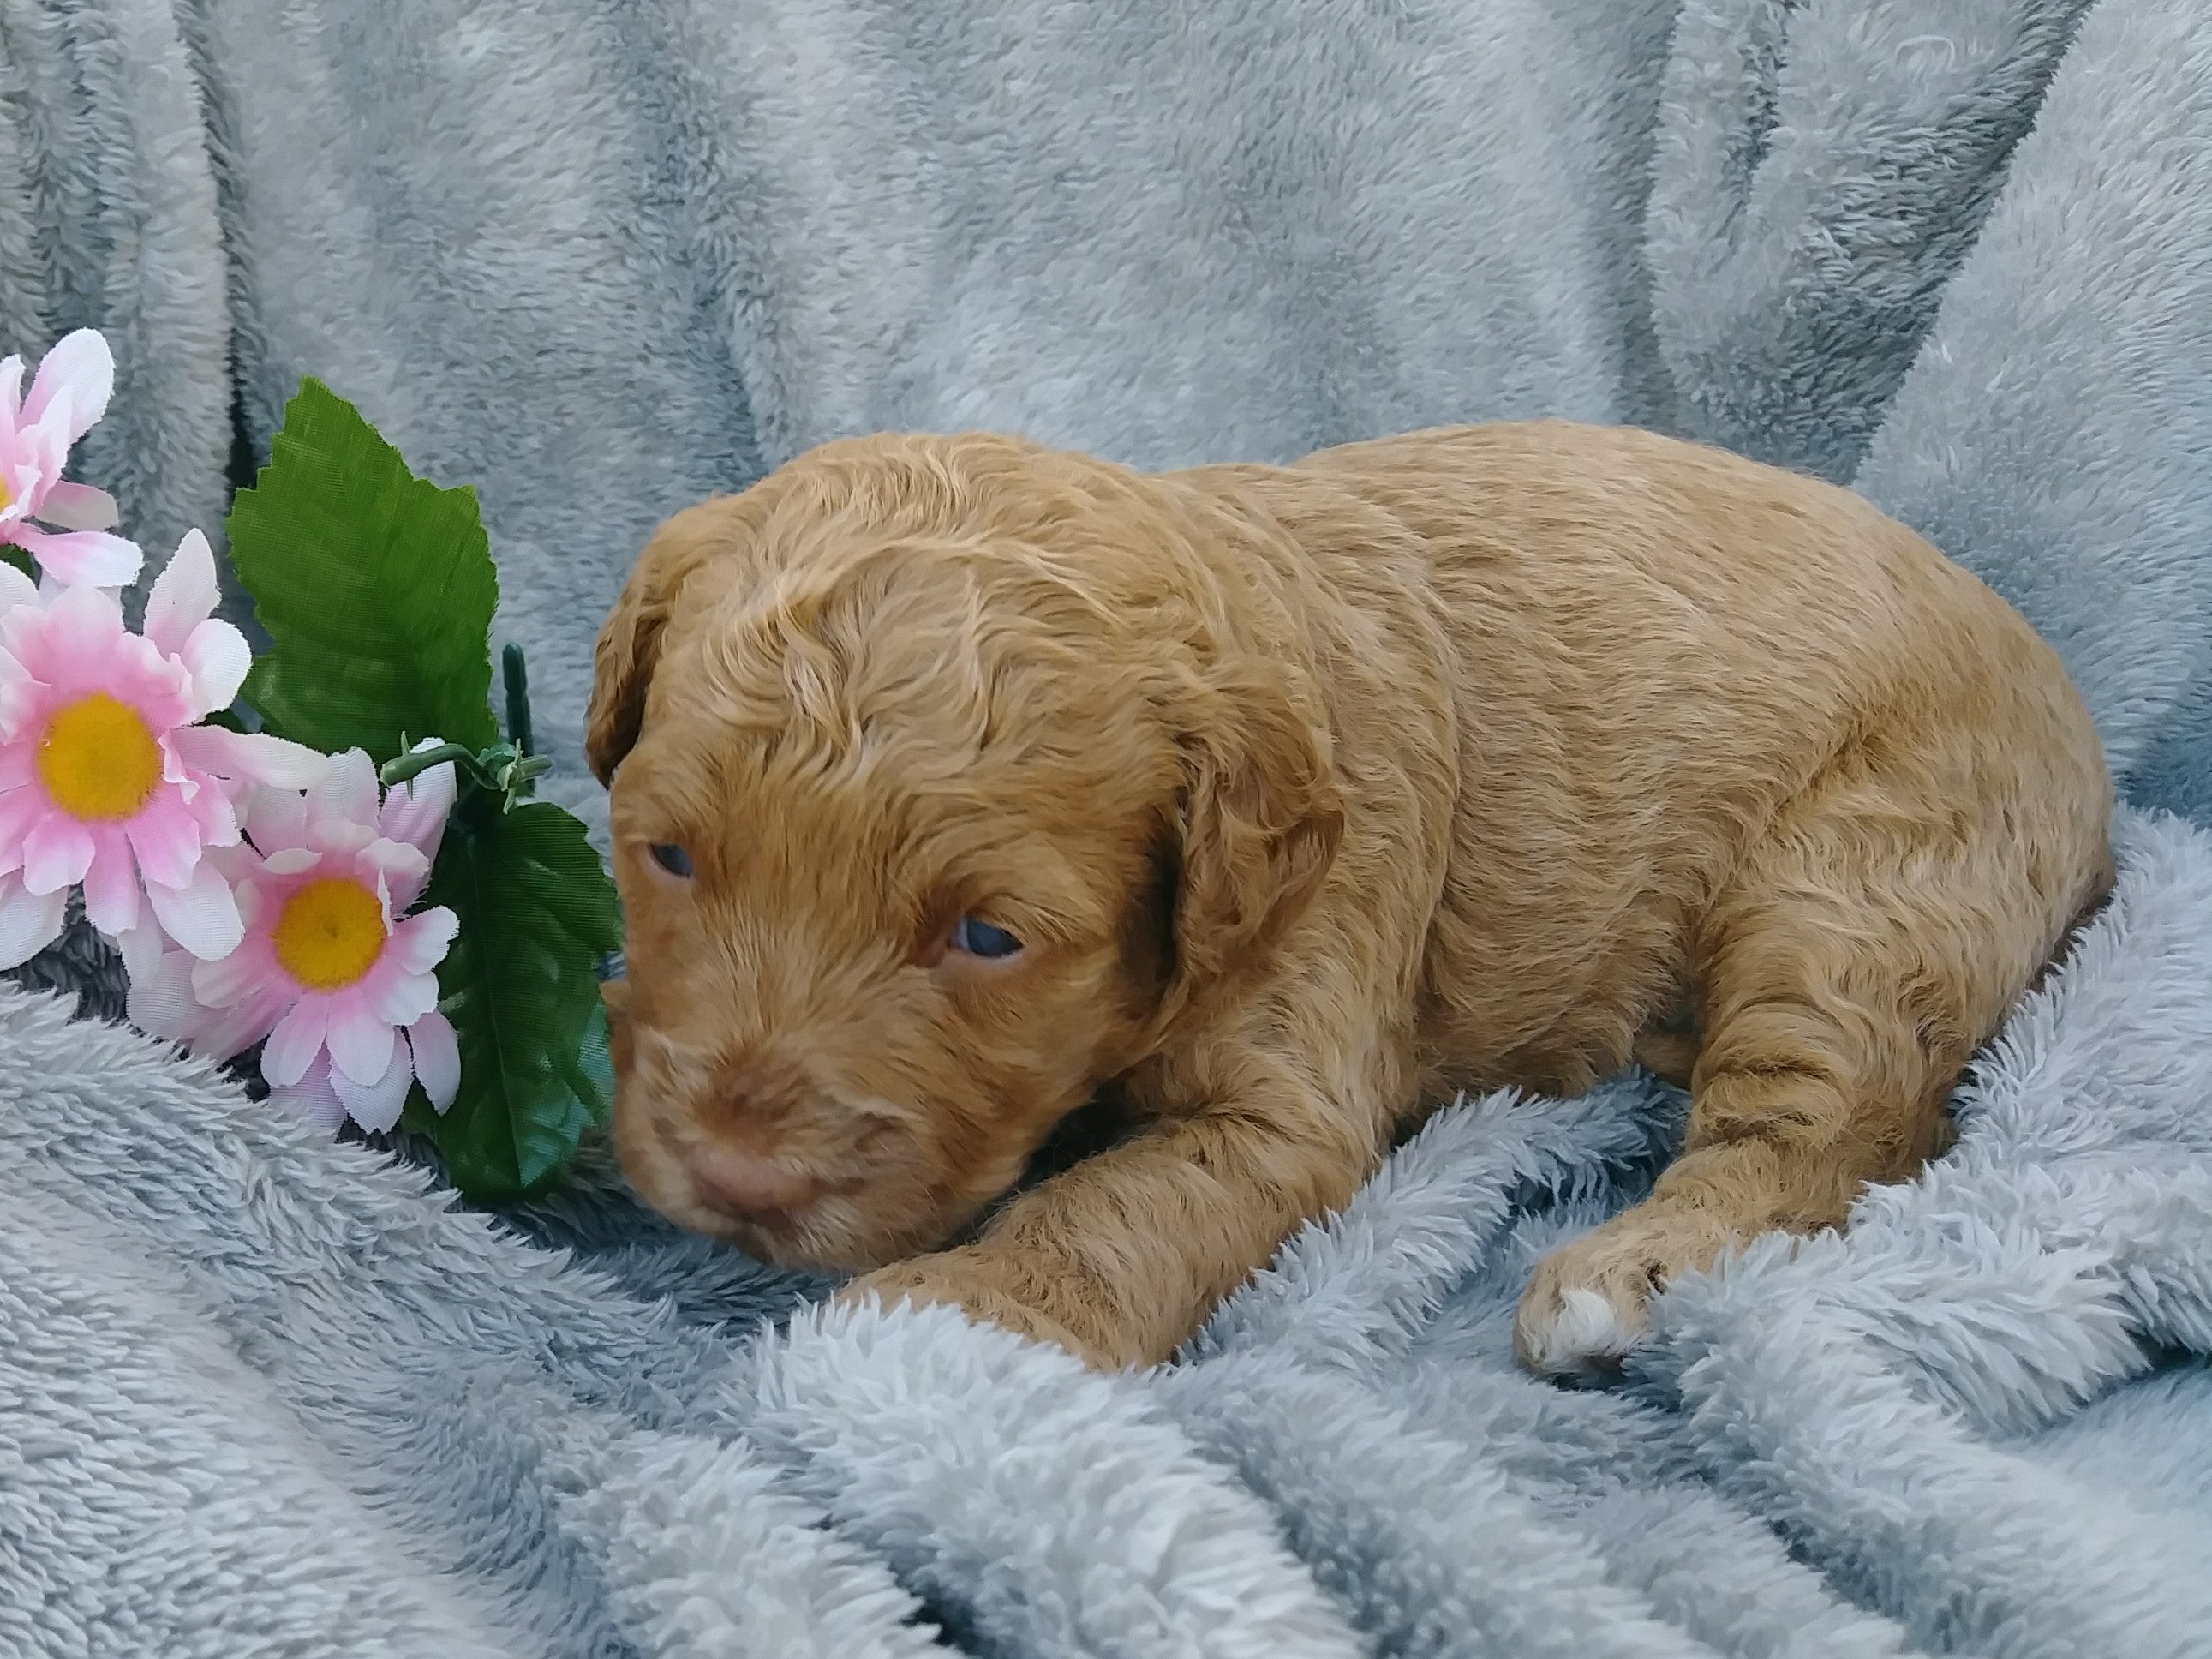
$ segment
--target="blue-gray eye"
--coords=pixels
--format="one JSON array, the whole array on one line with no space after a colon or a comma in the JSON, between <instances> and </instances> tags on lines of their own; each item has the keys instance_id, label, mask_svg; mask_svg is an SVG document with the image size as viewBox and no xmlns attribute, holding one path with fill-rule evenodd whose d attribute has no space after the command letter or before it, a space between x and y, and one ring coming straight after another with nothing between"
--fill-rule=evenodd
<instances>
[{"instance_id":1,"label":"blue-gray eye","mask_svg":"<svg viewBox=\"0 0 2212 1659\"><path fill-rule=\"evenodd\" d=\"M681 846L672 843L658 843L649 847L649 854L655 863L670 874L681 878L690 878L693 873L692 861L687 851Z\"/></svg>"},{"instance_id":2,"label":"blue-gray eye","mask_svg":"<svg viewBox=\"0 0 2212 1659\"><path fill-rule=\"evenodd\" d=\"M953 928L951 941L953 949L985 959L1000 959L1011 957L1022 951L1021 942L1011 933L973 915L963 916Z\"/></svg>"}]
</instances>

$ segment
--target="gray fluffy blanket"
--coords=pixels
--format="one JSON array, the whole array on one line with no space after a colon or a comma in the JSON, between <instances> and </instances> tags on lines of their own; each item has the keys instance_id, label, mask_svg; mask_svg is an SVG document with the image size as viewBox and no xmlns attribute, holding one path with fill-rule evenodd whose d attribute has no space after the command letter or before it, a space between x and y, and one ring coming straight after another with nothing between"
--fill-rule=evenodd
<instances>
[{"instance_id":1,"label":"gray fluffy blanket","mask_svg":"<svg viewBox=\"0 0 2212 1659\"><path fill-rule=\"evenodd\" d=\"M1845 1235L1768 1243L1660 1299L1655 1345L1625 1389L1571 1394L1513 1370L1507 1319L1534 1255L1635 1198L1664 1152L1677 1107L1635 1079L1573 1102L1468 1100L1437 1117L1335 1221L1296 1238L1172 1368L1110 1379L948 1313L830 1314L798 1282L657 1226L597 1162L558 1200L503 1219L458 1212L416 1170L276 1118L216 1076L28 994L0 1000L0 1651L11 1655L1173 1656L2200 1656L2212 1651L2212 13L2190 0L1226 0L1205 7L1066 0L0 0L0 330L13 348L93 322L118 343L118 404L88 465L154 543L221 511L234 382L250 451L303 372L355 396L425 472L483 489L514 635L531 646L548 730L573 763L594 626L653 520L832 434L884 426L1012 428L1144 464L1262 457L1430 422L1546 413L1656 424L1850 483L1987 577L2058 644L2093 703L2130 796L2117 899L1961 1087L1960 1146L1917 1183L1869 1194Z\"/></svg>"}]
</instances>

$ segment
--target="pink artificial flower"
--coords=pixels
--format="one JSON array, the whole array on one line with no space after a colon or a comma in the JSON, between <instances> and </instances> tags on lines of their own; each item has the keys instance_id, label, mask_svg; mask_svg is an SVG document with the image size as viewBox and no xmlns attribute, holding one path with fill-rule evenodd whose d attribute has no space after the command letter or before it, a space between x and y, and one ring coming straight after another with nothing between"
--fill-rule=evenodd
<instances>
[{"instance_id":1,"label":"pink artificial flower","mask_svg":"<svg viewBox=\"0 0 2212 1659\"><path fill-rule=\"evenodd\" d=\"M61 584L118 588L136 580L143 561L137 545L110 532L118 519L115 501L105 491L62 477L70 450L104 414L112 387L114 368L110 348L98 331L82 328L62 338L42 359L27 397L21 395L24 365L17 355L0 360L0 544L15 544L33 555L50 578ZM63 527L58 532L31 523L35 518Z\"/></svg>"},{"instance_id":2,"label":"pink artificial flower","mask_svg":"<svg viewBox=\"0 0 2212 1659\"><path fill-rule=\"evenodd\" d=\"M190 532L151 589L143 634L128 631L115 599L98 587L74 586L41 595L19 570L0 563L0 967L23 963L59 934L68 890L82 882L88 921L143 959L152 930L142 928L142 895L161 931L197 957L219 958L236 945L243 928L228 884L202 859L203 849L236 842L240 833L229 793L255 781L304 787L321 777L328 761L302 745L195 723L232 702L252 660L246 641L232 624L210 618L218 596L213 556L204 536Z\"/></svg>"},{"instance_id":3,"label":"pink artificial flower","mask_svg":"<svg viewBox=\"0 0 2212 1659\"><path fill-rule=\"evenodd\" d=\"M333 757L327 778L307 793L257 787L246 803L244 845L219 855L233 878L246 931L242 943L224 960L193 963L184 951L168 952L143 977L134 972L130 1012L134 1024L220 1060L266 1039L260 1066L272 1097L333 1127L346 1115L373 1132L393 1127L416 1079L437 1110L447 1110L457 1094L461 1068L454 1030L439 1011L435 974L459 927L454 912L441 906L405 915L424 890L457 784L449 762L379 796L375 769L361 750Z\"/></svg>"}]
</instances>

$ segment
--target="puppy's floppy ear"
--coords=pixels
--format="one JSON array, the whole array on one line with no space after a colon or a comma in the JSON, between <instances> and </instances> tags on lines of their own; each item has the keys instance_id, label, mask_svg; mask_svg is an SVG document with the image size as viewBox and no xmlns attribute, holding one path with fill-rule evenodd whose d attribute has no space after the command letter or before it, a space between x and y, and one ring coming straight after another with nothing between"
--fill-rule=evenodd
<instances>
[{"instance_id":1,"label":"puppy's floppy ear","mask_svg":"<svg viewBox=\"0 0 2212 1659\"><path fill-rule=\"evenodd\" d=\"M1205 689L1185 703L1178 736L1185 766L1174 934L1176 979L1170 995L1177 1005L1263 957L1304 912L1334 860L1343 830L1343 807L1332 771L1329 735L1315 713L1293 697L1285 675L1273 665L1254 659L1211 673Z\"/></svg>"},{"instance_id":2,"label":"puppy's floppy ear","mask_svg":"<svg viewBox=\"0 0 2212 1659\"><path fill-rule=\"evenodd\" d=\"M611 782L614 771L638 739L652 678L657 666L667 625L687 583L707 564L741 546L745 526L733 508L743 497L704 503L679 514L660 527L644 550L596 641L594 684L587 713L585 748L588 763L602 786Z\"/></svg>"}]
</instances>

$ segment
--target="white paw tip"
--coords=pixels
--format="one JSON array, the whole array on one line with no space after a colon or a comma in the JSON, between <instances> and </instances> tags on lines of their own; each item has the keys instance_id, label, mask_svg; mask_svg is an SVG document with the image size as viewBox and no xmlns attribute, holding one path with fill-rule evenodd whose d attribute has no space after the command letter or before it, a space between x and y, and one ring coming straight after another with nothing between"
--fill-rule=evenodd
<instances>
[{"instance_id":1,"label":"white paw tip","mask_svg":"<svg viewBox=\"0 0 2212 1659\"><path fill-rule=\"evenodd\" d=\"M1533 1372L1551 1376L1574 1375L1596 1369L1610 1369L1644 1335L1641 1321L1627 1318L1607 1297L1589 1289L1569 1289L1561 1293L1559 1308L1547 1319L1523 1319L1516 1335L1522 1361Z\"/></svg>"}]
</instances>

